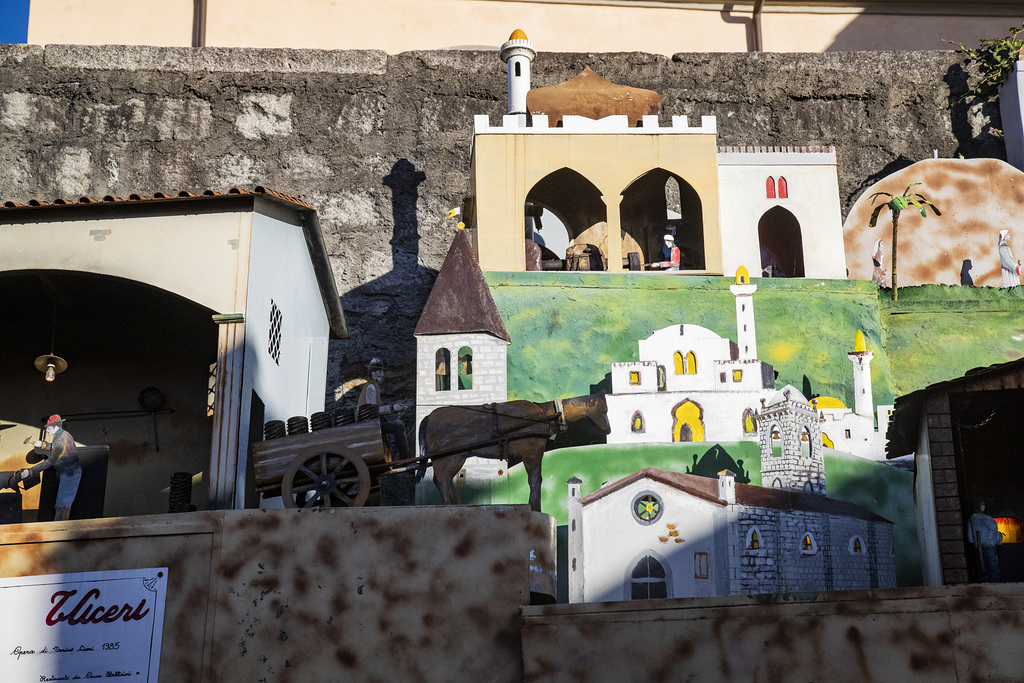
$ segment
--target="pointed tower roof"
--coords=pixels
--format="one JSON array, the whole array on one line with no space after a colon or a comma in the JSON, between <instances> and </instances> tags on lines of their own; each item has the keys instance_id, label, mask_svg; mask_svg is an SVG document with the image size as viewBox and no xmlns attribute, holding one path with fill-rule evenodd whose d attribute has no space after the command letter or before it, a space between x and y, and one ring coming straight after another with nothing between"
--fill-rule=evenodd
<instances>
[{"instance_id":1,"label":"pointed tower roof","mask_svg":"<svg viewBox=\"0 0 1024 683\"><path fill-rule=\"evenodd\" d=\"M477 332L484 332L510 343L510 338L488 288L465 231L460 229L456 235L436 279L414 332L415 335L449 334Z\"/></svg>"}]
</instances>

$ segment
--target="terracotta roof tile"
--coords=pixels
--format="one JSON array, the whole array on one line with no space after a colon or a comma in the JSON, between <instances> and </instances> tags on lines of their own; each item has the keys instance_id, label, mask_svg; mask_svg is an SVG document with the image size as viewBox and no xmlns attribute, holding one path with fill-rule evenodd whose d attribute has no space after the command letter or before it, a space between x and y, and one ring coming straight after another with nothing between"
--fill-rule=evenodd
<instances>
[{"instance_id":1,"label":"terracotta roof tile","mask_svg":"<svg viewBox=\"0 0 1024 683\"><path fill-rule=\"evenodd\" d=\"M737 504L785 510L795 510L844 515L874 522L885 522L889 521L855 504L818 495L736 483L735 487ZM718 498L718 480L712 478L667 471L648 467L602 488L580 499L582 504L588 504L641 479L652 479L699 498L724 507L725 501Z\"/></svg>"},{"instance_id":2,"label":"terracotta roof tile","mask_svg":"<svg viewBox=\"0 0 1024 683\"><path fill-rule=\"evenodd\" d=\"M151 196L135 193L129 194L127 199L113 195L104 195L101 199L85 196L74 199L56 198L50 201L37 198L30 198L24 203L8 200L0 204L0 211L13 209L36 208L55 206L70 206L107 203L140 203L171 200L212 198L233 195L265 195L306 210L315 210L314 206L298 198L262 186L258 186L250 190L234 187L223 193L210 189L203 190L198 194L185 190L174 192L153 192Z\"/></svg>"}]
</instances>

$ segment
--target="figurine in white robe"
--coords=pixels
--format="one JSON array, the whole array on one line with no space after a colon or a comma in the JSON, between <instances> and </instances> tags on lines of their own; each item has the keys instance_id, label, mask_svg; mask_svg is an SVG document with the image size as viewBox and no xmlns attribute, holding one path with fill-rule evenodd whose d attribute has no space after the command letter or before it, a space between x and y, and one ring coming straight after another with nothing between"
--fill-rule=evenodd
<instances>
[{"instance_id":1,"label":"figurine in white robe","mask_svg":"<svg viewBox=\"0 0 1024 683\"><path fill-rule=\"evenodd\" d=\"M1017 271L1017 263L1014 259L1009 244L1009 231L1004 229L1000 231L999 236L998 249L1001 265L1002 287L1012 287L1020 285L1020 281Z\"/></svg>"}]
</instances>

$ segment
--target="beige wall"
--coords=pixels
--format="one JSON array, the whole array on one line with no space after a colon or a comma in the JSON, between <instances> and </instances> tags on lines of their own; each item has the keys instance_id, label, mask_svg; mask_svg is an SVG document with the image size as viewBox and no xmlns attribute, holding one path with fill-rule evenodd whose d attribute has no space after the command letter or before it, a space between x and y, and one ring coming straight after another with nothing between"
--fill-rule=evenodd
<instances>
[{"instance_id":1,"label":"beige wall","mask_svg":"<svg viewBox=\"0 0 1024 683\"><path fill-rule=\"evenodd\" d=\"M372 3L338 0L208 0L205 45L225 47L273 47L345 49L381 49L390 53L461 46L499 46L514 28L522 28L540 51L599 52L638 51L670 55L677 52L746 51L753 48L750 7L718 2L662 3L519 2L500 0L382 0ZM961 16L870 14L824 9L801 11L773 7L768 2L761 19L765 51L814 52L829 50L947 49L943 39L974 43L979 37L1004 35L1008 27L1020 20L1020 8L1007 1L1002 16L981 16L973 9ZM28 43L137 44L184 46L192 44L193 0L138 1L122 0L31 0Z\"/></svg>"},{"instance_id":2,"label":"beige wall","mask_svg":"<svg viewBox=\"0 0 1024 683\"><path fill-rule=\"evenodd\" d=\"M722 249L718 218L718 187L716 138L713 133L653 135L649 134L597 135L575 134L485 134L475 136L473 152L473 187L476 207L475 238L480 265L483 270L525 271L523 209L528 192L545 176L564 167L580 173L600 191L607 210L607 220L610 234L618 234L621 193L635 180L652 169L661 168L682 177L698 193L702 206L706 271L722 274ZM605 251L611 271L622 271L619 240L608 240Z\"/></svg>"},{"instance_id":3,"label":"beige wall","mask_svg":"<svg viewBox=\"0 0 1024 683\"><path fill-rule=\"evenodd\" d=\"M193 0L47 0L31 0L29 17L28 44L70 43L75 44L114 44L188 46L192 44Z\"/></svg>"}]
</instances>

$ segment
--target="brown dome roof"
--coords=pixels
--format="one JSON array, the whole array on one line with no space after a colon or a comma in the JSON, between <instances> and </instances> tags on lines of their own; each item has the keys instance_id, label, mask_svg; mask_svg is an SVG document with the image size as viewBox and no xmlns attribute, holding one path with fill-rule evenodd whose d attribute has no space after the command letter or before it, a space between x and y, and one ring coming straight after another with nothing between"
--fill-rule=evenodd
<instances>
[{"instance_id":1,"label":"brown dome roof","mask_svg":"<svg viewBox=\"0 0 1024 683\"><path fill-rule=\"evenodd\" d=\"M586 66L583 72L568 81L552 86L531 90L527 95L527 109L531 115L548 115L550 126L555 126L566 115L577 115L597 120L612 115L627 115L630 126L637 126L644 115L657 115L660 111L660 98L657 92L611 83Z\"/></svg>"}]
</instances>

